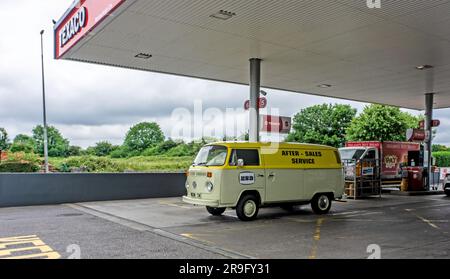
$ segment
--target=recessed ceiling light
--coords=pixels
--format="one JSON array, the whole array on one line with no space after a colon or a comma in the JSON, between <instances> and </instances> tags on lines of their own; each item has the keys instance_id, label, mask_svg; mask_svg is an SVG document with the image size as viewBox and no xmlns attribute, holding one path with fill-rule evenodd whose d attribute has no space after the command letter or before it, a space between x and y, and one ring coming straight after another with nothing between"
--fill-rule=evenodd
<instances>
[{"instance_id":1,"label":"recessed ceiling light","mask_svg":"<svg viewBox=\"0 0 450 279\"><path fill-rule=\"evenodd\" d=\"M320 88L330 88L333 86L329 84L321 84L317 86Z\"/></svg>"},{"instance_id":2,"label":"recessed ceiling light","mask_svg":"<svg viewBox=\"0 0 450 279\"><path fill-rule=\"evenodd\" d=\"M419 65L421 66L417 66L416 69L419 70L424 70L433 68L433 66L431 65Z\"/></svg>"},{"instance_id":3,"label":"recessed ceiling light","mask_svg":"<svg viewBox=\"0 0 450 279\"><path fill-rule=\"evenodd\" d=\"M145 59L149 59L152 58L152 55L144 53L140 53L136 55L135 54L135 58Z\"/></svg>"},{"instance_id":4,"label":"recessed ceiling light","mask_svg":"<svg viewBox=\"0 0 450 279\"><path fill-rule=\"evenodd\" d=\"M216 13L211 15L210 17L217 19L224 20L228 20L232 18L234 16L236 16L236 13L231 12L223 10L220 10L220 11Z\"/></svg>"}]
</instances>

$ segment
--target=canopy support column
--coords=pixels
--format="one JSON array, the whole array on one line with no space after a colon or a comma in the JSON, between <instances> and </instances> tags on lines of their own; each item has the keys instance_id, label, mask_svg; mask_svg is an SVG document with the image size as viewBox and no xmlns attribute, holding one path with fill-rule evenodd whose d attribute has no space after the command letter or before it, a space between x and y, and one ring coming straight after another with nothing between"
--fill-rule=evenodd
<instances>
[{"instance_id":1,"label":"canopy support column","mask_svg":"<svg viewBox=\"0 0 450 279\"><path fill-rule=\"evenodd\" d=\"M249 120L249 142L259 142L259 136L259 104L261 77L261 59L253 58L250 61L250 97Z\"/></svg>"},{"instance_id":2,"label":"canopy support column","mask_svg":"<svg viewBox=\"0 0 450 279\"><path fill-rule=\"evenodd\" d=\"M425 187L427 191L431 190L431 177L433 174L431 169L432 165L432 146L433 134L432 129L433 113L434 97L434 93L428 93L424 96L426 96L425 126L426 134L427 135L425 145L426 143L426 149L427 163L425 167L427 167L427 174L428 174Z\"/></svg>"}]
</instances>

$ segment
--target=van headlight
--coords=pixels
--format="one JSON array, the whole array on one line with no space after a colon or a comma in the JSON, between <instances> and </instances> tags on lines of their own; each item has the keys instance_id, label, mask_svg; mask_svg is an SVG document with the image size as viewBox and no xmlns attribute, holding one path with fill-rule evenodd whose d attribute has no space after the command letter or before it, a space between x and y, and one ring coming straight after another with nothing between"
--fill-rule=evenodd
<instances>
[{"instance_id":1,"label":"van headlight","mask_svg":"<svg viewBox=\"0 0 450 279\"><path fill-rule=\"evenodd\" d=\"M185 186L187 190L188 188L189 190L190 186L188 182L187 181Z\"/></svg>"},{"instance_id":2,"label":"van headlight","mask_svg":"<svg viewBox=\"0 0 450 279\"><path fill-rule=\"evenodd\" d=\"M212 182L207 182L206 185L206 189L208 192L212 192L214 188L214 186Z\"/></svg>"}]
</instances>

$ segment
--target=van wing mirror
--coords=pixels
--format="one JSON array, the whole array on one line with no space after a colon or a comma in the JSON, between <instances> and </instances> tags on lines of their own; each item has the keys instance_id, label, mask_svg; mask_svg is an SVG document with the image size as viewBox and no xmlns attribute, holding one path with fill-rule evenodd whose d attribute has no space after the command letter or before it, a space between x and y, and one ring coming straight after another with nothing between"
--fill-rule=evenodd
<instances>
[{"instance_id":1,"label":"van wing mirror","mask_svg":"<svg viewBox=\"0 0 450 279\"><path fill-rule=\"evenodd\" d=\"M243 167L245 162L244 161L243 159L238 159L237 162L237 166L239 167Z\"/></svg>"}]
</instances>

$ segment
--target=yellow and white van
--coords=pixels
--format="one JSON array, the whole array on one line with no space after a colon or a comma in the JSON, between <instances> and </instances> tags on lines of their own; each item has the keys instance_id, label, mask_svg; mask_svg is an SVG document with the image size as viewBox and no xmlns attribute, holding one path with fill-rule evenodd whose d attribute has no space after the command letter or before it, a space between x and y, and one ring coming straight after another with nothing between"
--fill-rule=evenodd
<instances>
[{"instance_id":1,"label":"yellow and white van","mask_svg":"<svg viewBox=\"0 0 450 279\"><path fill-rule=\"evenodd\" d=\"M213 215L222 215L227 208L236 209L237 216L244 221L254 220L257 216L260 207L273 206L279 206L288 210L297 205L311 204L313 211L318 214L325 214L329 212L333 200L342 198L344 191L344 181L343 170L339 153L337 149L325 146L287 143L272 144L268 143L254 143L225 142L210 144L201 149L192 166L187 173L188 178L186 183L187 195L182 198L184 202L195 205L206 206L208 212Z\"/></svg>"}]
</instances>

